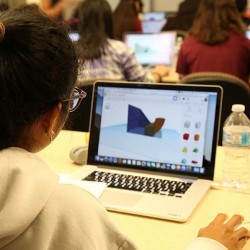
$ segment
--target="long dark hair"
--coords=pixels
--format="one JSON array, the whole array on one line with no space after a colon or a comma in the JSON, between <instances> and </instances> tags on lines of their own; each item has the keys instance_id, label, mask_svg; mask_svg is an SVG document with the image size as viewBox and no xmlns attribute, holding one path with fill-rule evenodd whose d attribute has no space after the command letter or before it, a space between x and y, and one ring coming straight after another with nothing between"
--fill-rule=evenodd
<instances>
[{"instance_id":1,"label":"long dark hair","mask_svg":"<svg viewBox=\"0 0 250 250\"><path fill-rule=\"evenodd\" d=\"M95 59L100 57L102 53L105 53L104 48L107 42L107 38L114 38L113 31L113 17L111 8L109 4L106 0L85 0L78 6L78 16L79 20L78 27L80 38L76 44L79 54L79 58L90 59Z\"/></svg>"},{"instance_id":2,"label":"long dark hair","mask_svg":"<svg viewBox=\"0 0 250 250\"><path fill-rule=\"evenodd\" d=\"M68 28L64 24L50 19L39 10L38 6L32 5L28 5L0 13L1 30L0 47L0 114L1 118L0 127L0 149L14 146L20 135L22 129L31 125L42 113L66 98L70 96L73 87L76 81L78 65L75 51L73 45L68 36ZM61 114L62 123L66 119L68 104L63 103Z\"/></svg>"},{"instance_id":3,"label":"long dark hair","mask_svg":"<svg viewBox=\"0 0 250 250\"><path fill-rule=\"evenodd\" d=\"M113 15L114 17L114 34L116 39L122 40L123 38L123 34L126 32L132 32L137 31L137 29L135 25L135 19L137 18L137 14L134 9L129 0L121 0L115 10Z\"/></svg>"},{"instance_id":4,"label":"long dark hair","mask_svg":"<svg viewBox=\"0 0 250 250\"><path fill-rule=\"evenodd\" d=\"M225 41L229 36L230 31L242 36L244 36L245 32L245 28L244 24L241 19L240 15L236 7L234 0L202 0L198 9L197 14L192 27L189 33L194 36L199 40L205 43L210 44L216 44Z\"/></svg>"}]
</instances>

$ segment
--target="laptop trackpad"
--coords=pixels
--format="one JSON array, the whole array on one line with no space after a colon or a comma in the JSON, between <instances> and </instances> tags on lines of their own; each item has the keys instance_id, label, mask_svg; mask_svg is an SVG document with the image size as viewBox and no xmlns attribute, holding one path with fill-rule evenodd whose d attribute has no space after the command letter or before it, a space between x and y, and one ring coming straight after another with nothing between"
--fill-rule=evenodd
<instances>
[{"instance_id":1,"label":"laptop trackpad","mask_svg":"<svg viewBox=\"0 0 250 250\"><path fill-rule=\"evenodd\" d=\"M142 197L142 195L138 194L128 194L111 190L106 189L100 198L100 201L106 205L118 205L131 207L135 205Z\"/></svg>"}]
</instances>

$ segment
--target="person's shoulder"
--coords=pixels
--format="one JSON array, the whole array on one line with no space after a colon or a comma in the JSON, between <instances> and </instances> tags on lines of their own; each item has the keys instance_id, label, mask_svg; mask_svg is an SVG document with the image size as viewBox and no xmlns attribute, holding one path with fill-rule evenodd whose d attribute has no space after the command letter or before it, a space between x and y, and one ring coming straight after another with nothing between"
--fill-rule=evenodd
<instances>
[{"instance_id":1,"label":"person's shoulder","mask_svg":"<svg viewBox=\"0 0 250 250\"><path fill-rule=\"evenodd\" d=\"M125 54L125 55L133 53L132 49L131 49L123 42L118 40L112 39L108 39L108 43L111 48L117 53L115 54Z\"/></svg>"},{"instance_id":2,"label":"person's shoulder","mask_svg":"<svg viewBox=\"0 0 250 250\"><path fill-rule=\"evenodd\" d=\"M184 40L182 44L182 47L185 48L189 48L194 46L198 44L200 44L200 43L197 38L196 38L192 35L188 35Z\"/></svg>"},{"instance_id":3,"label":"person's shoulder","mask_svg":"<svg viewBox=\"0 0 250 250\"><path fill-rule=\"evenodd\" d=\"M126 49L127 48L126 44L122 41L113 39L108 39L108 42L110 46L121 49Z\"/></svg>"},{"instance_id":4,"label":"person's shoulder","mask_svg":"<svg viewBox=\"0 0 250 250\"><path fill-rule=\"evenodd\" d=\"M195 42L193 41L198 42L198 39L193 35L189 34L184 40L184 41L189 42Z\"/></svg>"},{"instance_id":5,"label":"person's shoulder","mask_svg":"<svg viewBox=\"0 0 250 250\"><path fill-rule=\"evenodd\" d=\"M95 197L87 191L80 187L70 184L61 184L59 182L51 197L51 201L53 205L54 204L55 200L58 206L63 205L64 209L70 208L72 210L76 209L77 210L79 209L83 211L82 209L87 210L89 209L96 210L104 211L105 209Z\"/></svg>"},{"instance_id":6,"label":"person's shoulder","mask_svg":"<svg viewBox=\"0 0 250 250\"><path fill-rule=\"evenodd\" d=\"M250 39L249 39L245 36L239 35L235 33L231 32L229 34L230 38L233 42L238 44L249 49L250 49Z\"/></svg>"},{"instance_id":7,"label":"person's shoulder","mask_svg":"<svg viewBox=\"0 0 250 250\"><path fill-rule=\"evenodd\" d=\"M56 188L47 203L42 213L43 217L41 220L48 224L56 225L62 231L73 232L73 234L69 234L67 239L62 239L67 242L69 239L74 240L87 246L86 249L102 249L107 250L118 249L125 244L131 246L132 242L126 240L125 236L114 223L111 219L107 211L104 207L93 195L81 188L70 184L59 184ZM131 249L126 247L123 249ZM45 222L49 220L51 222Z\"/></svg>"}]
</instances>

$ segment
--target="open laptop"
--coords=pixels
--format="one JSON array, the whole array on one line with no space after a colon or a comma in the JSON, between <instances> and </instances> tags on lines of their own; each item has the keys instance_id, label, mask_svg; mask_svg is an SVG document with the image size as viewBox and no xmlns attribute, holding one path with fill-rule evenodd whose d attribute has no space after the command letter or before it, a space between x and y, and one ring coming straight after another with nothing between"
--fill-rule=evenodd
<instances>
[{"instance_id":1,"label":"open laptop","mask_svg":"<svg viewBox=\"0 0 250 250\"><path fill-rule=\"evenodd\" d=\"M155 33L160 32L166 23L167 21L165 12L159 12L155 11L157 12L146 12L143 14L143 18L141 22L142 26L142 32L145 33Z\"/></svg>"},{"instance_id":2,"label":"open laptop","mask_svg":"<svg viewBox=\"0 0 250 250\"><path fill-rule=\"evenodd\" d=\"M134 50L136 58L139 63L144 66L150 66L161 65L172 66L173 64L175 48L176 36L176 32L171 32L149 33L124 33L124 41L126 45Z\"/></svg>"},{"instance_id":3,"label":"open laptop","mask_svg":"<svg viewBox=\"0 0 250 250\"><path fill-rule=\"evenodd\" d=\"M247 29L245 33L247 38L250 39L250 29Z\"/></svg>"},{"instance_id":4,"label":"open laptop","mask_svg":"<svg viewBox=\"0 0 250 250\"><path fill-rule=\"evenodd\" d=\"M183 222L187 220L211 186L214 174L215 160L222 95L222 89L217 86L205 86L173 84L153 84L126 82L97 81L94 86L89 147L87 164L74 174L72 178L83 180L106 182L108 186L99 199L108 210Z\"/></svg>"},{"instance_id":5,"label":"open laptop","mask_svg":"<svg viewBox=\"0 0 250 250\"><path fill-rule=\"evenodd\" d=\"M143 15L143 20L159 20L157 21L161 20L166 19L166 13L161 11L151 11L147 12L144 12Z\"/></svg>"},{"instance_id":6,"label":"open laptop","mask_svg":"<svg viewBox=\"0 0 250 250\"><path fill-rule=\"evenodd\" d=\"M161 19L163 20L143 20L141 21L142 27L142 32L145 33L156 33L161 32L162 29L166 23L166 19Z\"/></svg>"},{"instance_id":7,"label":"open laptop","mask_svg":"<svg viewBox=\"0 0 250 250\"><path fill-rule=\"evenodd\" d=\"M69 36L72 42L77 42L80 38L80 36L78 32L76 31L70 31L69 34Z\"/></svg>"}]
</instances>

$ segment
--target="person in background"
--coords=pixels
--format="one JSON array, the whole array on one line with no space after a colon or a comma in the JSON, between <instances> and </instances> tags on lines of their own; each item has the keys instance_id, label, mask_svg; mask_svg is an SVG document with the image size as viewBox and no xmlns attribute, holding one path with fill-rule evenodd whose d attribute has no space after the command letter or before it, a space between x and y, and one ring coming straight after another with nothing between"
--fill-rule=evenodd
<instances>
[{"instance_id":1,"label":"person in background","mask_svg":"<svg viewBox=\"0 0 250 250\"><path fill-rule=\"evenodd\" d=\"M185 31L189 31L192 25L198 8L201 1L202 0L184 0L184 1L180 3L178 10L175 16L167 18L167 22L162 29L162 31L175 30Z\"/></svg>"},{"instance_id":2,"label":"person in background","mask_svg":"<svg viewBox=\"0 0 250 250\"><path fill-rule=\"evenodd\" d=\"M79 70L79 80L89 80L104 79L121 80L145 82L151 81L156 82L160 82L162 77L168 74L169 71L167 67L163 66L157 66L149 73L137 62L133 50L128 48L123 42L114 39L113 28L113 19L111 7L106 0L85 0L80 4L78 8L79 30L80 38L76 43L76 47L79 54L79 58L84 60L84 62Z\"/></svg>"},{"instance_id":3,"label":"person in background","mask_svg":"<svg viewBox=\"0 0 250 250\"><path fill-rule=\"evenodd\" d=\"M62 19L66 19L67 20L72 18L70 17L73 17L76 6L80 1L81 0L40 0L40 6L41 8L49 17ZM70 13L70 14L68 13L69 11Z\"/></svg>"},{"instance_id":4,"label":"person in background","mask_svg":"<svg viewBox=\"0 0 250 250\"><path fill-rule=\"evenodd\" d=\"M109 214L99 201L87 191L72 185L59 183L58 175L51 171L44 161L35 154L53 142L62 128L67 118L68 114L77 108L85 94L74 86L77 79L78 61L73 45L68 36L68 30L63 23L49 18L39 10L37 6L25 6L0 13L0 59L1 63L0 74L0 112L1 116L0 131L0 199L1 203L0 218L0 250L7 250L90 250L94 249L99 250L134 250L138 249L132 241L124 235L110 218ZM242 248L250 235L249 231L245 228L235 228L243 222L243 216L235 215L226 222L227 216L223 214L219 214L212 223L200 231L198 237L188 244L186 249L190 250L201 249L223 249L238 250Z\"/></svg>"},{"instance_id":5,"label":"person in background","mask_svg":"<svg viewBox=\"0 0 250 250\"><path fill-rule=\"evenodd\" d=\"M246 0L235 0L236 6L238 10L240 13L242 19L246 26L247 28L250 24L250 18L245 15L247 9L248 3L248 1Z\"/></svg>"},{"instance_id":6,"label":"person in background","mask_svg":"<svg viewBox=\"0 0 250 250\"><path fill-rule=\"evenodd\" d=\"M120 0L120 1L113 14L114 20L114 38L122 41L123 39L123 34L126 32L142 32L142 26L141 22L139 18L139 14L143 12L143 5L141 1L139 0Z\"/></svg>"},{"instance_id":7,"label":"person in background","mask_svg":"<svg viewBox=\"0 0 250 250\"><path fill-rule=\"evenodd\" d=\"M179 52L176 70L179 73L180 77L192 73L206 71L221 72L230 74L240 78L249 85L250 65L250 41L245 36L245 26L236 7L234 0L202 0L192 27L190 31L190 35L184 41Z\"/></svg>"},{"instance_id":8,"label":"person in background","mask_svg":"<svg viewBox=\"0 0 250 250\"><path fill-rule=\"evenodd\" d=\"M5 11L9 9L9 7L8 3L4 2L0 2L0 12Z\"/></svg>"}]
</instances>

